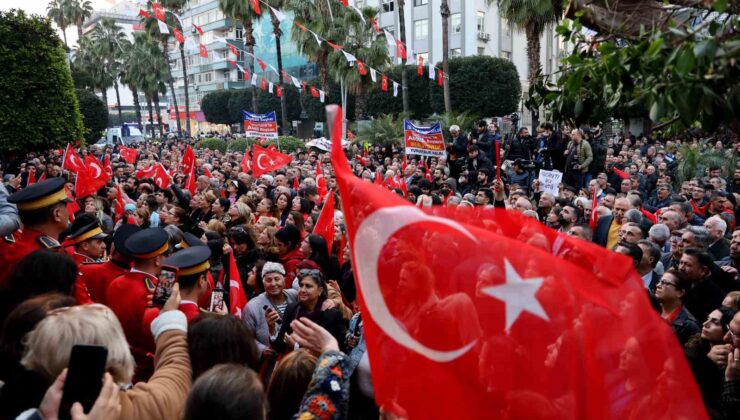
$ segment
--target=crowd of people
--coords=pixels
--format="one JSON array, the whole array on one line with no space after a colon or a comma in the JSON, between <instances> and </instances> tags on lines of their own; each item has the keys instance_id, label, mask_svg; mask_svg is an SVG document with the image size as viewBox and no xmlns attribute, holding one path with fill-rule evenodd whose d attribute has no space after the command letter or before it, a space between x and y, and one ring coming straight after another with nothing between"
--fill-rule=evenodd
<instances>
[{"instance_id":1,"label":"crowd of people","mask_svg":"<svg viewBox=\"0 0 740 420\"><path fill-rule=\"evenodd\" d=\"M377 418L384 411L374 403L362 318L341 205L337 195L332 240L313 232L327 197L320 194L322 183L336 196L336 182L327 153L315 150L294 150L289 165L255 178L243 164L244 153L204 149L189 141L171 139L136 146L137 159L129 164L116 148L80 147L79 154L110 163L110 180L95 194L73 198L74 174L64 167L61 152L30 153L4 169L0 200L0 301L0 418L56 417L72 349L77 344L95 344L109 349L103 388L88 417L93 418ZM726 145L689 138L658 139L619 135L608 137L598 128L558 129L546 122L531 135L526 128L504 136L495 123L480 122L468 133L451 126L446 158L405 157L398 148L351 146L346 152L357 177L380 184L418 206L507 207L564 234L589 241L631 257L657 313L672 327L692 369L712 419L740 417L740 230L735 229L740 203L740 168L728 174L728 166L704 168L704 174L677 182L681 146L722 151L731 162L740 150L737 138ZM558 170L565 175L556 195L540 190L539 170ZM158 163L171 175L171 185L160 189L154 180L137 176L137 171ZM189 147L197 157L194 193L189 190L180 164ZM177 281L168 300L157 301L157 287L163 272L177 269ZM237 297L229 292L235 266L248 303L232 312ZM72 418L83 418L82 407L72 406Z\"/></svg>"}]
</instances>

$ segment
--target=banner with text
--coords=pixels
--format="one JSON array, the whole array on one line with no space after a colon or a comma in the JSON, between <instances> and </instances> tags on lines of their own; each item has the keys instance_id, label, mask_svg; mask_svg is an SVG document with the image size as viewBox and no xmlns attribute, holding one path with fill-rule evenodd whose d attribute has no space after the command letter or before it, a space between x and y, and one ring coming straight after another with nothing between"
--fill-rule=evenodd
<instances>
[{"instance_id":1,"label":"banner with text","mask_svg":"<svg viewBox=\"0 0 740 420\"><path fill-rule=\"evenodd\" d=\"M405 146L405 153L408 155L417 155L433 157L445 157L446 153L443 135L440 123L438 122L429 127L419 127L407 120L404 120Z\"/></svg>"},{"instance_id":2,"label":"banner with text","mask_svg":"<svg viewBox=\"0 0 740 420\"><path fill-rule=\"evenodd\" d=\"M278 132L276 114L274 111L266 114L254 114L243 110L244 127L246 136L249 137L278 138Z\"/></svg>"}]
</instances>

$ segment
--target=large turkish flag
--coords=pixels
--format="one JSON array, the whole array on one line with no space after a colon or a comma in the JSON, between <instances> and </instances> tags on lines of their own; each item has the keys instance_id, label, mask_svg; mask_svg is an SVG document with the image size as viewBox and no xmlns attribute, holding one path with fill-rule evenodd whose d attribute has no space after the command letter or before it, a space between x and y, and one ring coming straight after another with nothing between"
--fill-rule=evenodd
<instances>
[{"instance_id":1,"label":"large turkish flag","mask_svg":"<svg viewBox=\"0 0 740 420\"><path fill-rule=\"evenodd\" d=\"M437 207L425 212L379 186L354 178L338 141L333 142L332 157L352 248L352 260L358 286L376 401L388 410L410 419L559 418L568 419L679 418L706 419L702 401L681 349L669 325L650 307L646 292L627 258L543 228L537 221L504 211L466 213L453 207ZM341 121L341 108L331 106L328 122ZM341 138L341 124L332 126L332 139Z\"/></svg>"},{"instance_id":2,"label":"large turkish flag","mask_svg":"<svg viewBox=\"0 0 740 420\"><path fill-rule=\"evenodd\" d=\"M253 178L258 178L264 174L281 168L289 164L292 160L291 156L270 148L266 148L254 143L252 151L252 164L251 166Z\"/></svg>"}]
</instances>

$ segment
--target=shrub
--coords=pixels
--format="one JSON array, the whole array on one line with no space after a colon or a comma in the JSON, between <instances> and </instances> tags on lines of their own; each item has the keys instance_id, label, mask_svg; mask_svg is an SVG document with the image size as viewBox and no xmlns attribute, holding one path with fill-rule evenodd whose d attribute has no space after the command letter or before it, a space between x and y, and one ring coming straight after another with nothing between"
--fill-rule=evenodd
<instances>
[{"instance_id":1,"label":"shrub","mask_svg":"<svg viewBox=\"0 0 740 420\"><path fill-rule=\"evenodd\" d=\"M241 153L242 153L249 147L253 144L253 141L252 141L245 139L237 139L233 141L231 141L228 145L228 150L231 151L237 151Z\"/></svg>"},{"instance_id":2,"label":"shrub","mask_svg":"<svg viewBox=\"0 0 740 420\"><path fill-rule=\"evenodd\" d=\"M198 147L203 148L214 150L218 150L222 152L226 152L227 147L225 141L221 139L217 138L208 138L200 141Z\"/></svg>"}]
</instances>

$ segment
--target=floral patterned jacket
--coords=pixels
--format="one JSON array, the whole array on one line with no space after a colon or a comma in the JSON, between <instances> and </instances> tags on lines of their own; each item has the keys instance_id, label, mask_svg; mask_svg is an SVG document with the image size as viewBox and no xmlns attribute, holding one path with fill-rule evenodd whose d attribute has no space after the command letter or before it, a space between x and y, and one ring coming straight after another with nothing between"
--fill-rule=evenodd
<instances>
[{"instance_id":1,"label":"floral patterned jacket","mask_svg":"<svg viewBox=\"0 0 740 420\"><path fill-rule=\"evenodd\" d=\"M350 386L349 376L350 358L340 351L328 351L323 353L319 359L311 381L301 404L299 412L294 418L298 420L338 420L347 418Z\"/></svg>"}]
</instances>

